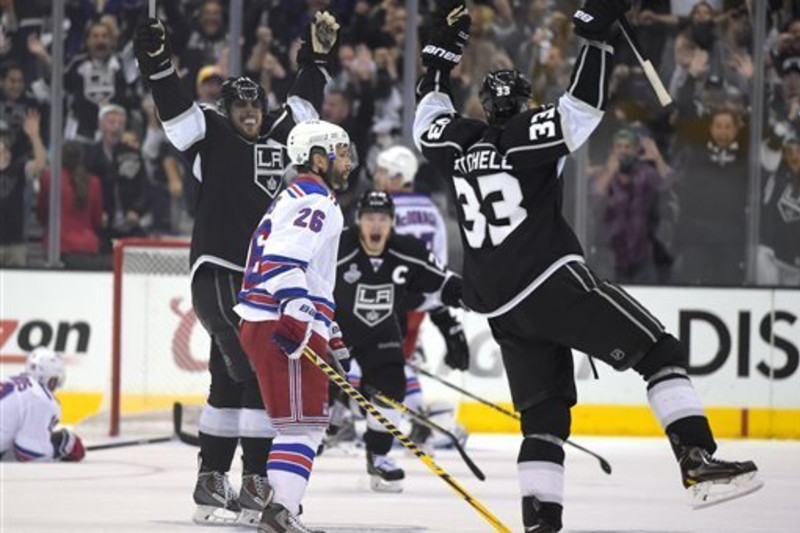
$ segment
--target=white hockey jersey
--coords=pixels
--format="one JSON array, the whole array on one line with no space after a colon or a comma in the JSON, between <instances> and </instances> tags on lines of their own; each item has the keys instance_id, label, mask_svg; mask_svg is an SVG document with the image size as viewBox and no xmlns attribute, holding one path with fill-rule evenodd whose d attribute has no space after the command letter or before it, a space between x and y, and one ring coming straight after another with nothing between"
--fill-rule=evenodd
<instances>
[{"instance_id":1,"label":"white hockey jersey","mask_svg":"<svg viewBox=\"0 0 800 533\"><path fill-rule=\"evenodd\" d=\"M7 459L13 455L18 461L53 460L54 450L51 440L51 432L61 418L61 406L52 393L34 379L22 373L0 382L0 455Z\"/></svg>"},{"instance_id":2,"label":"white hockey jersey","mask_svg":"<svg viewBox=\"0 0 800 533\"><path fill-rule=\"evenodd\" d=\"M392 193L392 198L395 204L396 219L394 228L396 233L403 235L411 235L425 242L429 250L433 252L442 265L448 265L448 256L447 233L444 220L438 207L428 196L420 193Z\"/></svg>"},{"instance_id":3,"label":"white hockey jersey","mask_svg":"<svg viewBox=\"0 0 800 533\"><path fill-rule=\"evenodd\" d=\"M312 329L327 340L335 309L333 290L335 284L338 247L343 224L343 216L339 205L322 180L316 176L302 175L280 193L262 219L251 240L243 283L234 311L245 320L254 322L279 319L279 303L289 297L307 297L318 308Z\"/></svg>"}]
</instances>

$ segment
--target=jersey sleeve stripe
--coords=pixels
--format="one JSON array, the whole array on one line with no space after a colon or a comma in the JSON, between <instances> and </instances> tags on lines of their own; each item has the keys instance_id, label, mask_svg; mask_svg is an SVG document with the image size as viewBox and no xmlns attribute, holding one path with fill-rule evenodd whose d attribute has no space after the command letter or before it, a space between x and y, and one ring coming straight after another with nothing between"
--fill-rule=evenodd
<instances>
[{"instance_id":1,"label":"jersey sleeve stripe","mask_svg":"<svg viewBox=\"0 0 800 533\"><path fill-rule=\"evenodd\" d=\"M308 266L308 262L295 259L290 257L272 254L262 256L264 260L276 263L295 265L305 270Z\"/></svg>"},{"instance_id":2,"label":"jersey sleeve stripe","mask_svg":"<svg viewBox=\"0 0 800 533\"><path fill-rule=\"evenodd\" d=\"M288 288L283 288L275 292L273 296L276 300L282 301L288 298L302 298L307 297L308 293L307 289L300 287L286 287Z\"/></svg>"},{"instance_id":3,"label":"jersey sleeve stripe","mask_svg":"<svg viewBox=\"0 0 800 533\"><path fill-rule=\"evenodd\" d=\"M191 107L179 115L163 123L164 128L166 135L172 144L180 151L185 151L193 145L204 138L206 133L206 119L204 114L197 104L193 104Z\"/></svg>"},{"instance_id":4,"label":"jersey sleeve stripe","mask_svg":"<svg viewBox=\"0 0 800 533\"><path fill-rule=\"evenodd\" d=\"M17 460L24 462L39 459L45 457L45 454L35 452L27 449L23 447L16 443L14 443L14 453Z\"/></svg>"}]
</instances>

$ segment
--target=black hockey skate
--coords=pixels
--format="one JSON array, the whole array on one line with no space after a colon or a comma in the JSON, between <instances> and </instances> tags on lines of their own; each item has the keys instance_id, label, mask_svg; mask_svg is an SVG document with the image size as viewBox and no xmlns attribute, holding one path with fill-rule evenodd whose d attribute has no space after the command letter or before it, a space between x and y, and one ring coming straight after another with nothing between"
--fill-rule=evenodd
<instances>
[{"instance_id":1,"label":"black hockey skate","mask_svg":"<svg viewBox=\"0 0 800 533\"><path fill-rule=\"evenodd\" d=\"M406 477L404 471L395 464L394 460L384 455L373 454L367 450L367 471L370 476L370 485L372 489L377 492L402 492L403 488L402 480Z\"/></svg>"},{"instance_id":2,"label":"black hockey skate","mask_svg":"<svg viewBox=\"0 0 800 533\"><path fill-rule=\"evenodd\" d=\"M240 524L254 527L258 526L261 514L267 503L272 500L273 492L266 476L260 476L256 474L250 474L242 476L242 485L239 493L238 502L241 508L239 519Z\"/></svg>"},{"instance_id":3,"label":"black hockey skate","mask_svg":"<svg viewBox=\"0 0 800 533\"><path fill-rule=\"evenodd\" d=\"M238 521L241 509L236 492L231 487L226 474L218 471L199 472L193 496L194 502L198 505L193 517L195 523L206 525L232 525Z\"/></svg>"},{"instance_id":4,"label":"black hockey skate","mask_svg":"<svg viewBox=\"0 0 800 533\"><path fill-rule=\"evenodd\" d=\"M681 469L683 483L690 496L690 504L695 508L701 508L746 495L757 490L763 486L763 481L758 478L758 470L754 462L750 461L738 462L731 462L719 460L712 457L710 453L699 447L691 446L682 448L679 455L679 464Z\"/></svg>"},{"instance_id":5,"label":"black hockey skate","mask_svg":"<svg viewBox=\"0 0 800 533\"><path fill-rule=\"evenodd\" d=\"M281 504L274 502L269 502L262 512L258 528L258 533L324 533L324 531L307 527L301 522L297 516L293 514Z\"/></svg>"},{"instance_id":6,"label":"black hockey skate","mask_svg":"<svg viewBox=\"0 0 800 533\"><path fill-rule=\"evenodd\" d=\"M535 496L526 496L522 498L522 510L524 529L525 533L556 533L561 530L560 521L561 506L556 504L544 504L538 500ZM555 526L548 522L548 516L553 521L557 521L559 525Z\"/></svg>"}]
</instances>

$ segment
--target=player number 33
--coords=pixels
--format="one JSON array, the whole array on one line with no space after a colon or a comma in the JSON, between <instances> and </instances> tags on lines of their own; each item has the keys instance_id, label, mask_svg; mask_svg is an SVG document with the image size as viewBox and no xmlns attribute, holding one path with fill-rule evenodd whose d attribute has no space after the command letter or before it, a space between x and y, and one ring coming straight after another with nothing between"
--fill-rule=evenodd
<instances>
[{"instance_id":1,"label":"player number 33","mask_svg":"<svg viewBox=\"0 0 800 533\"><path fill-rule=\"evenodd\" d=\"M468 243L473 249L483 247L487 234L492 247L499 246L519 225L527 216L527 211L521 204L523 196L518 180L506 172L501 172L477 177L477 191L463 177L454 177L454 186L462 209L464 221L462 227ZM489 213L489 218L483 213Z\"/></svg>"}]
</instances>

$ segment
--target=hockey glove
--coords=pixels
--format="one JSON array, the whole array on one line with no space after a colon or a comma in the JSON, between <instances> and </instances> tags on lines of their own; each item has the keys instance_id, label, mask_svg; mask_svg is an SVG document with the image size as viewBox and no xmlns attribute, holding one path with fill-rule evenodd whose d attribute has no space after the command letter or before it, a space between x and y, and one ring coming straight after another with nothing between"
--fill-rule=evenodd
<instances>
[{"instance_id":1,"label":"hockey glove","mask_svg":"<svg viewBox=\"0 0 800 533\"><path fill-rule=\"evenodd\" d=\"M173 69L171 62L171 49L164 25L161 21L155 18L151 18L137 26L133 41L134 53L141 73L148 79L159 79L169 74Z\"/></svg>"},{"instance_id":2,"label":"hockey glove","mask_svg":"<svg viewBox=\"0 0 800 533\"><path fill-rule=\"evenodd\" d=\"M85 456L85 449L81 439L75 434L66 429L62 429L51 433L51 442L53 446L55 459L68 462L77 462L82 460Z\"/></svg>"},{"instance_id":3,"label":"hockey glove","mask_svg":"<svg viewBox=\"0 0 800 533\"><path fill-rule=\"evenodd\" d=\"M430 311L429 315L431 319L437 327L444 338L446 346L445 364L455 370L468 370L470 361L469 347L460 322L454 317L450 313L447 309L442 308L439 310Z\"/></svg>"},{"instance_id":4,"label":"hockey glove","mask_svg":"<svg viewBox=\"0 0 800 533\"><path fill-rule=\"evenodd\" d=\"M336 322L332 322L330 329L329 349L332 355L346 373L350 370L351 355L342 337L341 330L339 326Z\"/></svg>"},{"instance_id":5,"label":"hockey glove","mask_svg":"<svg viewBox=\"0 0 800 533\"><path fill-rule=\"evenodd\" d=\"M324 66L327 62L331 54L337 43L340 26L333 15L327 11L320 11L315 14L314 19L308 26L302 40L301 46L298 52L297 61L299 65L304 66L314 63Z\"/></svg>"},{"instance_id":6,"label":"hockey glove","mask_svg":"<svg viewBox=\"0 0 800 533\"><path fill-rule=\"evenodd\" d=\"M599 41L605 41L609 36L609 32L614 22L622 16L630 7L628 0L585 0L583 7L574 13L573 17L574 29L575 34L588 40Z\"/></svg>"},{"instance_id":7,"label":"hockey glove","mask_svg":"<svg viewBox=\"0 0 800 533\"><path fill-rule=\"evenodd\" d=\"M443 0L436 12L432 17L430 25L428 38L421 53L423 66L443 70L448 72L460 62L463 51L468 41L471 22L464 0Z\"/></svg>"},{"instance_id":8,"label":"hockey glove","mask_svg":"<svg viewBox=\"0 0 800 533\"><path fill-rule=\"evenodd\" d=\"M290 359L298 359L301 355L310 338L312 331L311 325L316 313L316 309L311 301L306 298L295 298L282 302L281 307L281 314L272 338Z\"/></svg>"}]
</instances>

